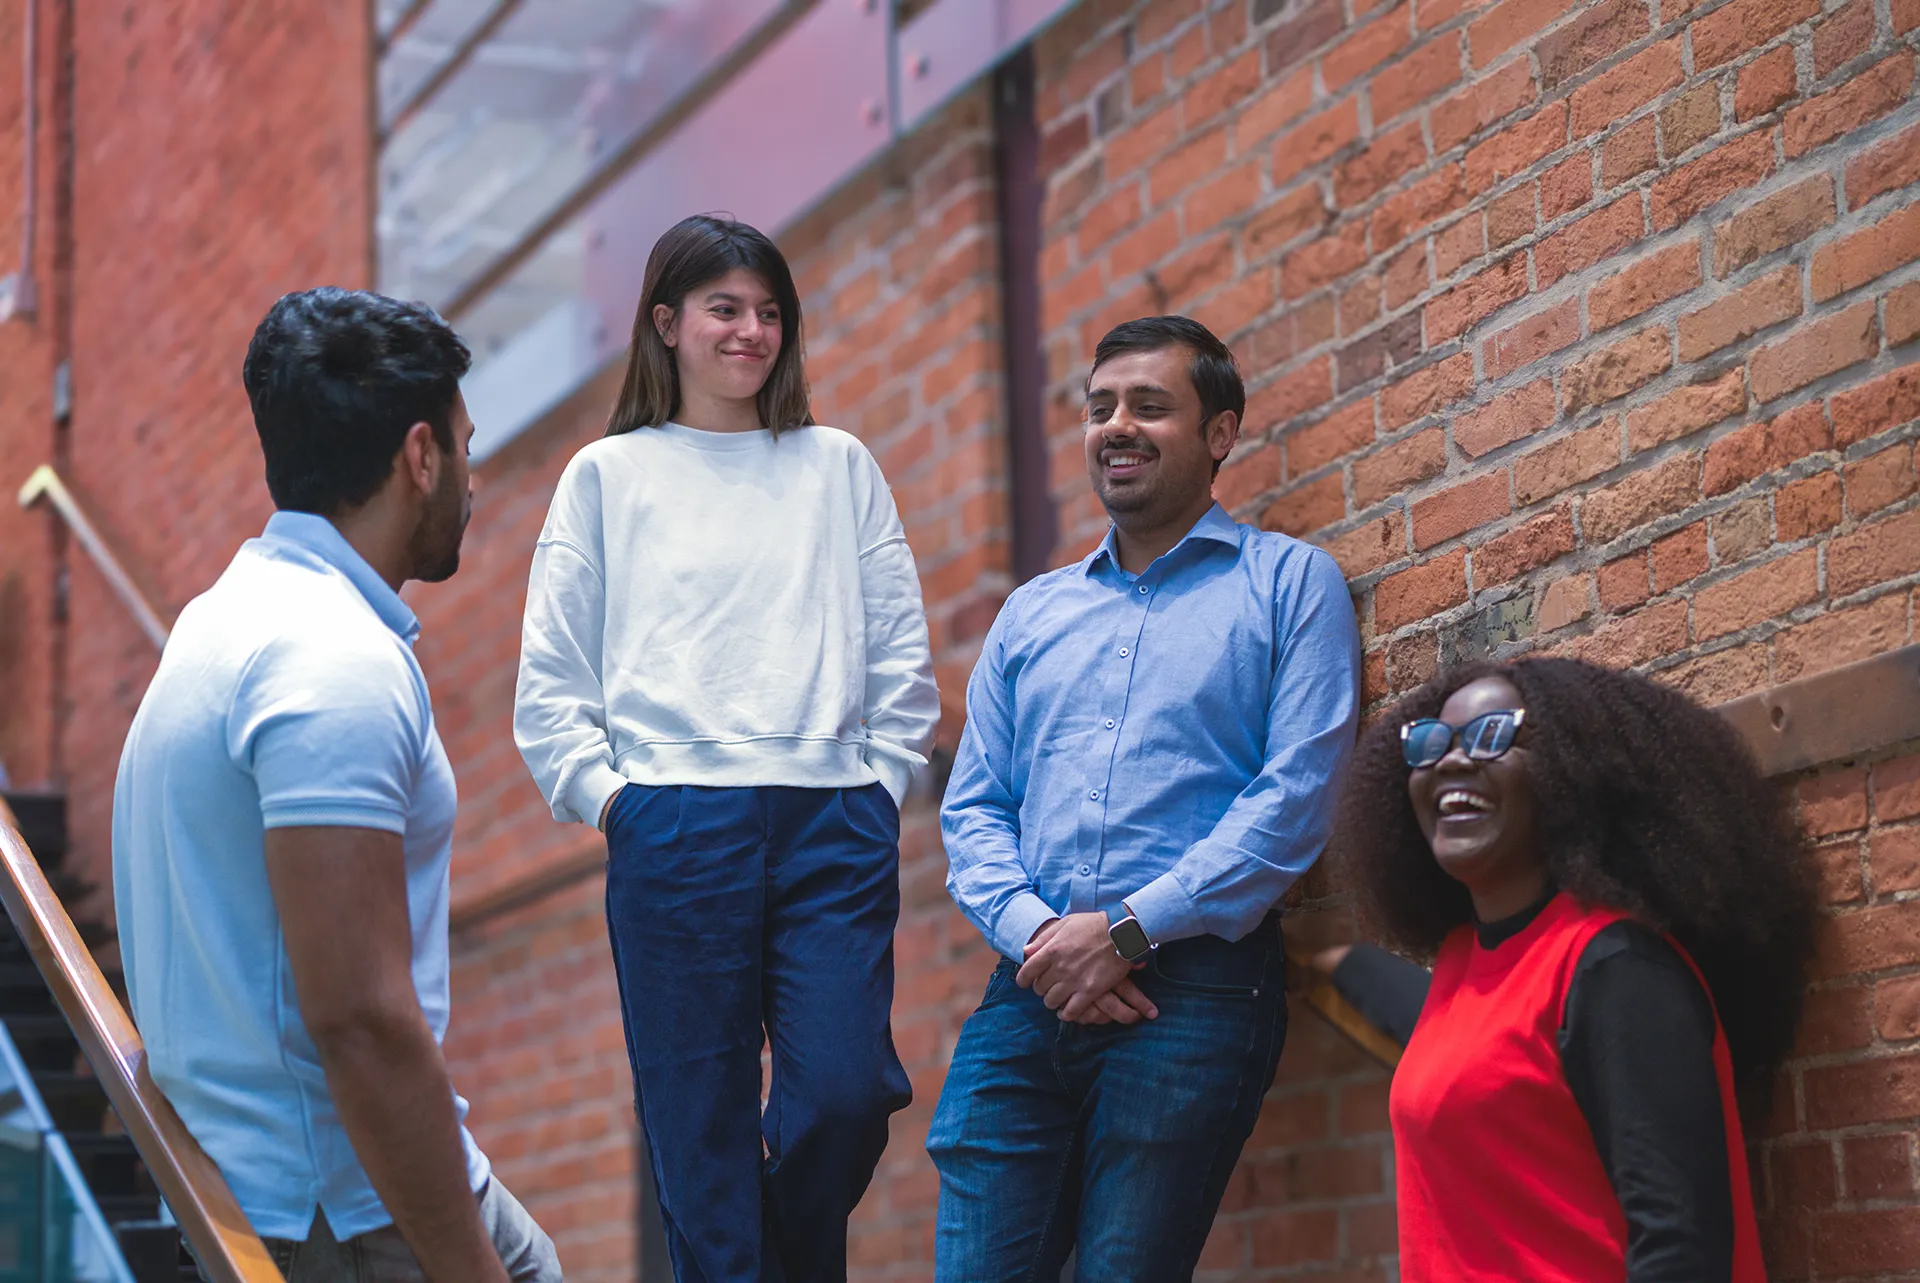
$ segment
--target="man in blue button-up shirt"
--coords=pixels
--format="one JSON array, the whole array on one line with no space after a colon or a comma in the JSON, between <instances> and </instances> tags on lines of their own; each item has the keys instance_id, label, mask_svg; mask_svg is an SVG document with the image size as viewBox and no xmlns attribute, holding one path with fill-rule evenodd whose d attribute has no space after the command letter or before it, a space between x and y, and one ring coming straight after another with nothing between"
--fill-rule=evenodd
<instances>
[{"instance_id":1,"label":"man in blue button-up shirt","mask_svg":"<svg viewBox=\"0 0 1920 1283\"><path fill-rule=\"evenodd\" d=\"M1278 1060L1286 1026L1277 902L1322 850L1357 719L1359 644L1350 597L1333 559L1305 543L1235 523L1211 498L1211 479L1236 442L1245 394L1230 352L1208 330L1184 317L1161 317L1122 324L1099 343L1088 387L1086 446L1090 477L1114 524L1103 544L1082 562L1037 578L1011 595L989 634L968 690L968 718L942 811L951 894L1003 957L958 1045L927 1143L941 1175L936 1277L970 1283L1054 1276L1077 1244L1079 1276L1111 1283L1189 1278Z\"/></svg>"}]
</instances>

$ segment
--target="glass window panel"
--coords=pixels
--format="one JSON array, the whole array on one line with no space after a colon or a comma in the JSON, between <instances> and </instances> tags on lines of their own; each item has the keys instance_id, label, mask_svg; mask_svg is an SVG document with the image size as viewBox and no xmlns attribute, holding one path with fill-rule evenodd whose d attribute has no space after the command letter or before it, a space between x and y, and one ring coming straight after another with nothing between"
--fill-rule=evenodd
<instances>
[{"instance_id":1,"label":"glass window panel","mask_svg":"<svg viewBox=\"0 0 1920 1283\"><path fill-rule=\"evenodd\" d=\"M384 289L440 305L555 208L608 156L622 146L730 49L780 7L783 0L525 0L434 96L389 139L381 158L380 271ZM429 24L458 25L442 9L490 9L489 0L440 0L383 60L382 85L402 49L426 44ZM413 60L393 69L393 83L418 85L444 59ZM388 114L404 99L382 93Z\"/></svg>"},{"instance_id":2,"label":"glass window panel","mask_svg":"<svg viewBox=\"0 0 1920 1283\"><path fill-rule=\"evenodd\" d=\"M384 51L376 74L382 122L389 121L429 77L453 54L467 34L492 10L497 0L435 0L400 38ZM383 0L379 16L381 32L386 32L410 7L409 0Z\"/></svg>"}]
</instances>

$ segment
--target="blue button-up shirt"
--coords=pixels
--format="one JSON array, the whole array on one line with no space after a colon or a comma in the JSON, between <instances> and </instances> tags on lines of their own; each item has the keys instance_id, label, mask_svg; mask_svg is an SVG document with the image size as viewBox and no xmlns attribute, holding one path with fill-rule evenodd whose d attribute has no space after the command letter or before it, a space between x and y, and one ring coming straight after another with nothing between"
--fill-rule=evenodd
<instances>
[{"instance_id":1,"label":"blue button-up shirt","mask_svg":"<svg viewBox=\"0 0 1920 1283\"><path fill-rule=\"evenodd\" d=\"M1081 563L1036 578L1012 593L991 629L968 687L968 717L941 812L951 895L1002 955L1018 960L1033 933L1050 917L1109 908L1124 900L1155 945L1203 933L1235 940L1250 932L1322 850L1355 732L1359 690L1359 639L1350 597L1338 567L1326 552L1286 536L1235 523L1216 504L1183 540L1136 577L1121 569L1114 534Z\"/></svg>"}]
</instances>

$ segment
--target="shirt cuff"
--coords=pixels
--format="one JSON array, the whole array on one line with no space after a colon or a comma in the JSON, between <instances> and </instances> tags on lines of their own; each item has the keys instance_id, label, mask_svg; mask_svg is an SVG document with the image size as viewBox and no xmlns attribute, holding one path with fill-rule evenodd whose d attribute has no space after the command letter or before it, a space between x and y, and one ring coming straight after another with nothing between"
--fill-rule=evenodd
<instances>
[{"instance_id":1,"label":"shirt cuff","mask_svg":"<svg viewBox=\"0 0 1920 1283\"><path fill-rule=\"evenodd\" d=\"M1002 911L995 924L992 943L1002 955L1017 963L1024 961L1026 947L1036 931L1047 921L1061 916L1032 892L1023 892L1015 897Z\"/></svg>"},{"instance_id":2,"label":"shirt cuff","mask_svg":"<svg viewBox=\"0 0 1920 1283\"><path fill-rule=\"evenodd\" d=\"M1181 939L1204 934L1206 930L1200 907L1179 883L1171 871L1155 879L1140 890L1123 898L1153 946L1159 946Z\"/></svg>"},{"instance_id":3,"label":"shirt cuff","mask_svg":"<svg viewBox=\"0 0 1920 1283\"><path fill-rule=\"evenodd\" d=\"M598 827L601 815L609 799L618 793L629 781L609 765L598 763L576 775L568 789L568 798L576 818L582 822Z\"/></svg>"},{"instance_id":4,"label":"shirt cuff","mask_svg":"<svg viewBox=\"0 0 1920 1283\"><path fill-rule=\"evenodd\" d=\"M870 748L866 756L867 764L892 798L898 811L902 809L910 786L913 768L911 764L883 751L876 751Z\"/></svg>"}]
</instances>

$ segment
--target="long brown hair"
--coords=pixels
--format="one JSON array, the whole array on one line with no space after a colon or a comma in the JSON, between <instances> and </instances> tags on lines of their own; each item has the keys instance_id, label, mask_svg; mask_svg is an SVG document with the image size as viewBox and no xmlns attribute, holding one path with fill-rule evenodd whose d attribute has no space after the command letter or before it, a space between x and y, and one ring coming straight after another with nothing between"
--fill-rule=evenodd
<instances>
[{"instance_id":1,"label":"long brown hair","mask_svg":"<svg viewBox=\"0 0 1920 1283\"><path fill-rule=\"evenodd\" d=\"M695 215L682 220L663 234L652 249L633 326L625 378L607 428L609 436L667 423L680 411L682 400L679 376L673 353L659 334L653 319L654 307L665 304L678 314L688 293L739 268L760 276L776 299L782 326L782 343L772 369L756 398L761 424L776 433L813 422L804 370L801 305L790 269L777 247L763 233L745 223L713 215Z\"/></svg>"}]
</instances>

